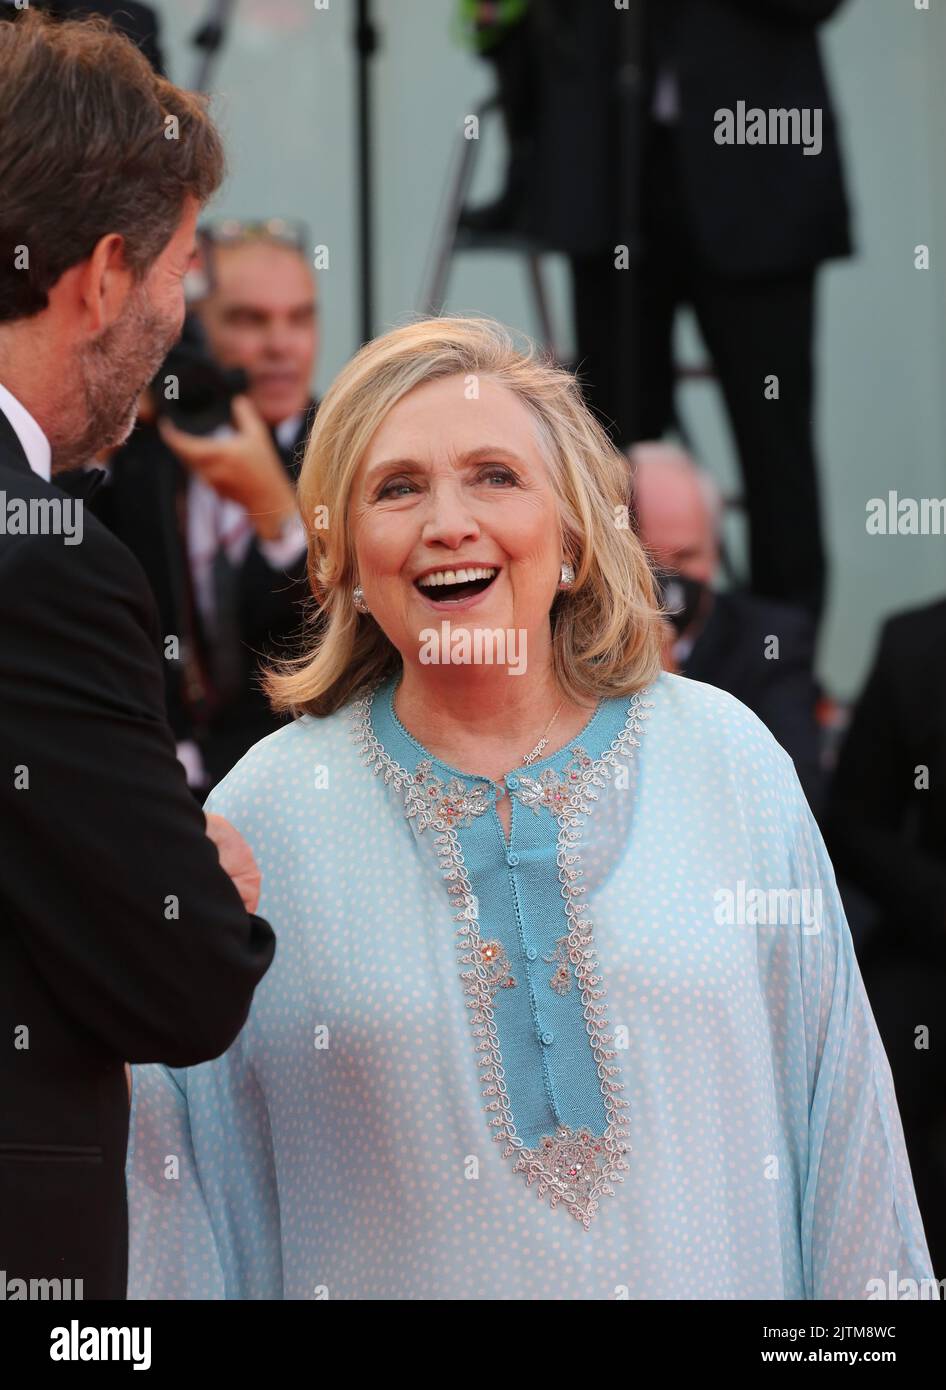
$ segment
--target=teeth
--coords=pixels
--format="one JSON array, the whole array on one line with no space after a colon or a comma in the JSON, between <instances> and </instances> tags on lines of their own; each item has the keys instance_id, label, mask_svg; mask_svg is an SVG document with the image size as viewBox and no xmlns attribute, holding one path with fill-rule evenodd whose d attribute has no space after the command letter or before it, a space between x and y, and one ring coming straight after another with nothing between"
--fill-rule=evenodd
<instances>
[{"instance_id":1,"label":"teeth","mask_svg":"<svg viewBox=\"0 0 946 1390\"><path fill-rule=\"evenodd\" d=\"M495 567L471 567L455 570L449 570L439 571L422 577L418 582L422 587L428 587L466 582L478 579L492 579L498 571Z\"/></svg>"}]
</instances>

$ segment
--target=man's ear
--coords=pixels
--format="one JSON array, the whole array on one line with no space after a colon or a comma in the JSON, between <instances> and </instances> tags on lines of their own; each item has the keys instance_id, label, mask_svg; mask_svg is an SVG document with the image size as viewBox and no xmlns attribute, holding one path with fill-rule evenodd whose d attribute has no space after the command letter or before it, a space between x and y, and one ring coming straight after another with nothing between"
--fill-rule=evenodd
<instances>
[{"instance_id":1,"label":"man's ear","mask_svg":"<svg viewBox=\"0 0 946 1390\"><path fill-rule=\"evenodd\" d=\"M86 336L96 336L120 317L134 282L132 273L126 262L124 237L120 234L111 232L98 240L89 257L64 273L55 289L64 288L70 293L73 306L81 317Z\"/></svg>"}]
</instances>

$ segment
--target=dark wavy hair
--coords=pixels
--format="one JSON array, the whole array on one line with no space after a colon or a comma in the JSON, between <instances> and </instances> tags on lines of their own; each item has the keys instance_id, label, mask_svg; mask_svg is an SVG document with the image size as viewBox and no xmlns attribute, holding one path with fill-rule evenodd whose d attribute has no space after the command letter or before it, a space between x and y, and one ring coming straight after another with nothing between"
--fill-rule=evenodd
<instances>
[{"instance_id":1,"label":"dark wavy hair","mask_svg":"<svg viewBox=\"0 0 946 1390\"><path fill-rule=\"evenodd\" d=\"M124 237L126 261L136 281L140 281L176 231L188 194L205 203L222 183L226 168L222 140L209 115L205 97L182 90L155 72L137 46L98 15L82 20L58 20L31 7L15 19L0 22L0 323L31 316L48 307L48 292L66 270L86 259L103 236L116 232Z\"/></svg>"}]
</instances>

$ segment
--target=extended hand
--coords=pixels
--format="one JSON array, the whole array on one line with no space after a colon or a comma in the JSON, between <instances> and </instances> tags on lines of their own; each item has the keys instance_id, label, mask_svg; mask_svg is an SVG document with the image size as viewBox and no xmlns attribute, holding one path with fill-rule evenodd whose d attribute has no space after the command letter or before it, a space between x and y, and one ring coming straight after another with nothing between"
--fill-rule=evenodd
<instances>
[{"instance_id":1,"label":"extended hand","mask_svg":"<svg viewBox=\"0 0 946 1390\"><path fill-rule=\"evenodd\" d=\"M260 899L261 875L249 846L235 828L222 816L210 813L206 817L206 832L217 848L221 865L237 888L247 912L254 913Z\"/></svg>"},{"instance_id":2,"label":"extended hand","mask_svg":"<svg viewBox=\"0 0 946 1390\"><path fill-rule=\"evenodd\" d=\"M296 512L295 495L266 424L248 397L240 395L233 398L232 410L237 429L236 434L214 437L192 435L179 429L164 416L159 419L158 428L165 442L191 472L195 473L221 496L237 502L246 509L258 534L265 540L278 536L283 522Z\"/></svg>"}]
</instances>

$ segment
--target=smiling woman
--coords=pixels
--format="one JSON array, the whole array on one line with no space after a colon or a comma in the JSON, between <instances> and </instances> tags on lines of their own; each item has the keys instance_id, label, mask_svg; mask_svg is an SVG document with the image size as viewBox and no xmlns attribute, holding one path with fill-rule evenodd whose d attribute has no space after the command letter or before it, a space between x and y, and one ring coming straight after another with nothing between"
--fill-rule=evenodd
<instances>
[{"instance_id":1,"label":"smiling woman","mask_svg":"<svg viewBox=\"0 0 946 1390\"><path fill-rule=\"evenodd\" d=\"M626 467L590 415L572 378L487 320L442 318L402 326L362 349L324 397L299 484L304 515L332 520L309 531L309 580L329 620L317 647L269 680L276 699L300 718L254 747L207 802L243 833L263 874L261 903L280 945L239 1040L217 1061L194 1068L136 1067L129 1165L130 1297L329 1298L863 1298L891 1269L917 1281L931 1274L886 1058L867 1002L829 860L789 758L750 711L724 692L658 670L659 617L647 562L626 518ZM435 619L452 659L427 661L424 641ZM496 658L490 634L519 636ZM819 905L814 922L794 909L812 897Z\"/></svg>"},{"instance_id":2,"label":"smiling woman","mask_svg":"<svg viewBox=\"0 0 946 1390\"><path fill-rule=\"evenodd\" d=\"M323 639L302 661L270 676L268 688L277 707L320 715L335 711L363 686L399 665L406 643L416 651L419 630L441 606L416 580L478 566L498 570L485 602L474 594L478 620L493 626L526 626L536 661L542 649L561 689L572 703L635 691L657 674L660 626L649 567L634 533L626 524L627 464L585 407L575 380L491 320L458 317L416 321L367 344L344 369L325 396L303 463L298 492L303 519L327 514L335 524L309 527L309 572L313 590L328 618ZM575 577L568 604L554 601L563 563L573 566ZM365 596L368 616L351 601L356 588Z\"/></svg>"}]
</instances>

